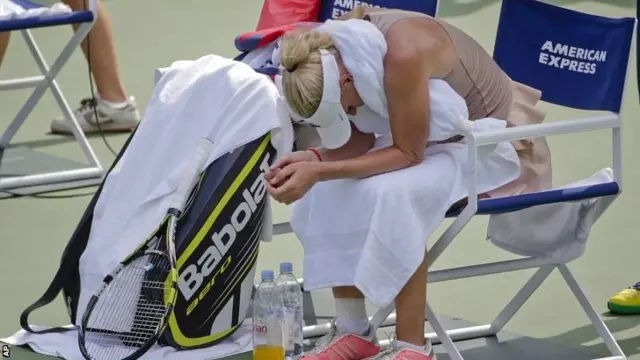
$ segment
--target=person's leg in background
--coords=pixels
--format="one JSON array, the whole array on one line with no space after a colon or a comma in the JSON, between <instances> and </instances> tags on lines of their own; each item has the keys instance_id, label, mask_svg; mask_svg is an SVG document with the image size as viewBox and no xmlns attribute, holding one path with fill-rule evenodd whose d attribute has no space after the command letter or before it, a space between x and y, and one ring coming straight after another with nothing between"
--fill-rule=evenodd
<instances>
[{"instance_id":1,"label":"person's leg in background","mask_svg":"<svg viewBox=\"0 0 640 360\"><path fill-rule=\"evenodd\" d=\"M4 56L8 47L10 39L10 32L0 32L0 65L1 67L4 57Z\"/></svg>"},{"instance_id":2,"label":"person's leg in background","mask_svg":"<svg viewBox=\"0 0 640 360\"><path fill-rule=\"evenodd\" d=\"M101 1L97 1L99 17L87 37L89 40L85 39L82 44L82 49L85 56L90 62L97 89L100 95L101 99L114 103L120 103L128 101L128 97L120 79L119 67L118 65L115 45L112 33L112 27L109 15ZM80 11L86 8L85 3L89 0L65 0L63 1L75 11ZM74 31L78 29L79 25L74 25ZM89 44L91 47L90 52L91 56L89 56Z\"/></svg>"},{"instance_id":3,"label":"person's leg in background","mask_svg":"<svg viewBox=\"0 0 640 360\"><path fill-rule=\"evenodd\" d=\"M336 307L336 316L335 327L327 337L316 344L316 350L304 358L322 360L326 357L333 359L336 355L345 360L358 360L370 357L388 359L397 358L423 360L436 360L430 342L425 341L424 332L427 277L427 260L425 255L425 259L397 296L395 301L396 309L396 340L391 348L380 353L374 332L369 323L366 312L364 295L355 287L334 287L333 291Z\"/></svg>"},{"instance_id":4,"label":"person's leg in background","mask_svg":"<svg viewBox=\"0 0 640 360\"><path fill-rule=\"evenodd\" d=\"M121 82L111 24L108 14L102 2L98 0L98 19L82 44L82 49L90 65L97 90L96 99L86 99L82 100L79 108L75 110L76 117L85 133L94 133L101 129L108 132L121 131L131 131L141 121L134 97L128 96ZM52 132L70 134L71 130L67 122L62 119L55 119L51 125ZM88 0L63 0L74 11L80 11L88 9ZM74 26L74 32L79 27ZM95 122L100 121L100 127ZM95 115L96 111L98 115L97 120Z\"/></svg>"},{"instance_id":5,"label":"person's leg in background","mask_svg":"<svg viewBox=\"0 0 640 360\"><path fill-rule=\"evenodd\" d=\"M607 305L608 309L613 313L622 314L636 314L640 315L640 282L637 283L613 296L608 302Z\"/></svg>"}]
</instances>

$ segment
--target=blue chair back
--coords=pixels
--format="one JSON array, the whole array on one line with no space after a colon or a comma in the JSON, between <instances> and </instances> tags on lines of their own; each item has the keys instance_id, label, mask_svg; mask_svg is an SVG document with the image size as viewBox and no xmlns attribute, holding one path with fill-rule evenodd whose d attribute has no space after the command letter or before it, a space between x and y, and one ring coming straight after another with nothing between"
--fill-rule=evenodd
<instances>
[{"instance_id":1,"label":"blue chair back","mask_svg":"<svg viewBox=\"0 0 640 360\"><path fill-rule=\"evenodd\" d=\"M540 90L544 101L568 107L586 110L604 110L619 113L623 97L628 62L635 24L635 18L610 18L583 13L534 0L503 0L493 57L501 68L514 80Z\"/></svg>"},{"instance_id":2,"label":"blue chair back","mask_svg":"<svg viewBox=\"0 0 640 360\"><path fill-rule=\"evenodd\" d=\"M319 14L319 21L323 22L329 19L334 19L351 10L355 7L360 5L365 6L369 6L381 8L398 9L424 13L435 17L437 13L438 0L366 0L362 1L356 0L322 0L322 2Z\"/></svg>"}]
</instances>

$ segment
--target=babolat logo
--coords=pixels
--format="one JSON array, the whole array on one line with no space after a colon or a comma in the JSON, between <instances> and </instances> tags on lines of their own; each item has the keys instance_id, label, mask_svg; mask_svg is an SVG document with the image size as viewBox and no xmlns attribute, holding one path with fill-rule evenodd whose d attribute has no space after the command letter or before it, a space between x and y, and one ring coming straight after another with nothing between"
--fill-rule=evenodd
<instances>
[{"instance_id":1,"label":"babolat logo","mask_svg":"<svg viewBox=\"0 0 640 360\"><path fill-rule=\"evenodd\" d=\"M198 290L202 289L197 297L189 305L187 309L187 315L194 309L214 284L218 275L223 273L232 261L231 256L227 256L229 249L233 246L238 234L244 230L257 210L266 193L266 187L264 183L264 176L269 167L270 154L267 152L259 168L260 172L251 184L242 190L242 200L235 208L227 222L220 230L213 233L210 244L196 262L191 264L181 271L178 283L179 288L186 301L191 301Z\"/></svg>"}]
</instances>

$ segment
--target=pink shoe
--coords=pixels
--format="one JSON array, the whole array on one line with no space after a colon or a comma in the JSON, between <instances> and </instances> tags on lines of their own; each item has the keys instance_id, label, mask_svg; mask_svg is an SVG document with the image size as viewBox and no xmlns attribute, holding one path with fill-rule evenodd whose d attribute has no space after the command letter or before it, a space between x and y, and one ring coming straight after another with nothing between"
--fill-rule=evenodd
<instances>
[{"instance_id":1,"label":"pink shoe","mask_svg":"<svg viewBox=\"0 0 640 360\"><path fill-rule=\"evenodd\" d=\"M429 346L429 351L418 351L413 349L398 347L394 342L390 347L380 352L376 355L366 360L437 360L435 353L432 346Z\"/></svg>"},{"instance_id":2,"label":"pink shoe","mask_svg":"<svg viewBox=\"0 0 640 360\"><path fill-rule=\"evenodd\" d=\"M300 359L307 360L360 360L374 356L380 352L380 348L374 330L370 328L367 335L359 335L352 333L348 333L343 330L338 328L332 322L330 333L324 336L317 341L313 350L304 354Z\"/></svg>"}]
</instances>

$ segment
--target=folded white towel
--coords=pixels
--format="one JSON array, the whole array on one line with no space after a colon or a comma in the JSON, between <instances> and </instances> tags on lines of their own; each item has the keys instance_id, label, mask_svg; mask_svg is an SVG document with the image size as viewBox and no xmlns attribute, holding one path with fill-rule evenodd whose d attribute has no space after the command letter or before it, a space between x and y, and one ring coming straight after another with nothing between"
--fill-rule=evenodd
<instances>
[{"instance_id":1,"label":"folded white towel","mask_svg":"<svg viewBox=\"0 0 640 360\"><path fill-rule=\"evenodd\" d=\"M423 162L416 166L363 179L343 179L318 183L292 207L291 225L304 248L304 271L305 289L310 290L327 287L356 285L372 303L381 306L390 304L423 260L428 239L443 221L447 210L457 201L467 196L467 145L463 143L451 143L427 147ZM519 176L519 166L499 166L490 158L480 164L478 174L478 192L485 192L503 185ZM381 136L376 141L375 149L391 145L391 136Z\"/></svg>"},{"instance_id":2,"label":"folded white towel","mask_svg":"<svg viewBox=\"0 0 640 360\"><path fill-rule=\"evenodd\" d=\"M358 19L350 19L345 21L329 20L318 27L317 31L329 33L341 55L345 68L354 76L354 86L365 104L380 116L386 118L388 113L386 96L384 92L383 81L384 68L383 61L387 51L387 45L384 36L371 22Z\"/></svg>"},{"instance_id":3,"label":"folded white towel","mask_svg":"<svg viewBox=\"0 0 640 360\"><path fill-rule=\"evenodd\" d=\"M179 351L169 347L154 346L139 359L141 360L211 360L224 358L237 354L252 351L252 329L251 320L247 320L230 338L214 346L202 349ZM53 356L68 360L85 360L77 345L78 332L70 326L68 332L37 335L21 330L9 337L0 340L1 342L16 346L26 345L39 354ZM43 326L32 326L36 330L45 330Z\"/></svg>"},{"instance_id":4,"label":"folded white towel","mask_svg":"<svg viewBox=\"0 0 640 360\"><path fill-rule=\"evenodd\" d=\"M72 9L67 5L63 3L56 3L49 7L42 6L30 9L25 9L19 5L10 0L0 0L0 21L14 19L21 19L56 14L71 13Z\"/></svg>"},{"instance_id":5,"label":"folded white towel","mask_svg":"<svg viewBox=\"0 0 640 360\"><path fill-rule=\"evenodd\" d=\"M491 216L488 225L488 236L492 243L505 250L519 255L545 258L564 263L577 259L584 254L592 225L602 213L607 202L608 198L594 198L577 201L547 204L529 208L519 211ZM561 188L569 191L576 187L605 183L613 181L613 171L609 168L605 168L586 179L569 184Z\"/></svg>"},{"instance_id":6,"label":"folded white towel","mask_svg":"<svg viewBox=\"0 0 640 360\"><path fill-rule=\"evenodd\" d=\"M78 309L79 315L83 312L87 299L102 279L117 263L134 249L160 221L180 177L185 158L189 157L195 149L195 144L200 137L207 136L215 144L207 165L224 154L269 132L279 139L282 132L292 133L291 124L279 109L281 99L271 80L244 64L215 55L207 55L196 60L178 62L163 75L151 96L142 122L124 155L105 181L102 192L95 206L90 237L87 247L80 260L80 269L82 288ZM279 149L290 149L291 145L277 145Z\"/></svg>"}]
</instances>

